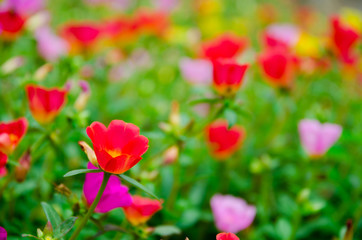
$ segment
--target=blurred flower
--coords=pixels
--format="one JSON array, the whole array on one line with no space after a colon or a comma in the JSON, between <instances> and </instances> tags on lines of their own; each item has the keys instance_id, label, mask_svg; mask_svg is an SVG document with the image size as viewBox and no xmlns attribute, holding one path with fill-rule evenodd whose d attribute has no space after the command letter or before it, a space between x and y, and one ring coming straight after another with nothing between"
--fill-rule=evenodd
<instances>
[{"instance_id":1,"label":"blurred flower","mask_svg":"<svg viewBox=\"0 0 362 240\"><path fill-rule=\"evenodd\" d=\"M28 122L26 118L23 117L16 120L10 122L4 123L6 122L0 122L0 152L4 153L4 154L8 155L12 154L15 149L24 136L27 130L28 124Z\"/></svg>"},{"instance_id":2,"label":"blurred flower","mask_svg":"<svg viewBox=\"0 0 362 240\"><path fill-rule=\"evenodd\" d=\"M258 4L257 9L256 19L260 21L263 25L267 25L275 21L278 15L275 6L269 3L264 3L262 4Z\"/></svg>"},{"instance_id":3,"label":"blurred flower","mask_svg":"<svg viewBox=\"0 0 362 240\"><path fill-rule=\"evenodd\" d=\"M177 161L179 154L179 147L177 145L173 145L166 150L163 155L163 164L167 165L172 164Z\"/></svg>"},{"instance_id":4,"label":"blurred flower","mask_svg":"<svg viewBox=\"0 0 362 240\"><path fill-rule=\"evenodd\" d=\"M235 57L247 47L247 41L245 38L241 38L234 35L230 35L226 34L207 42L203 43L201 47L202 55L202 56L212 60L219 59L221 58L224 59L234 58Z\"/></svg>"},{"instance_id":5,"label":"blurred flower","mask_svg":"<svg viewBox=\"0 0 362 240\"><path fill-rule=\"evenodd\" d=\"M231 233L219 233L218 235L217 233L216 240L240 240L235 234Z\"/></svg>"},{"instance_id":6,"label":"blurred flower","mask_svg":"<svg viewBox=\"0 0 362 240\"><path fill-rule=\"evenodd\" d=\"M249 65L241 65L231 62L213 61L213 85L215 89L220 95L227 96L235 94L238 90L242 84L245 73Z\"/></svg>"},{"instance_id":7,"label":"blurred flower","mask_svg":"<svg viewBox=\"0 0 362 240\"><path fill-rule=\"evenodd\" d=\"M15 171L15 178L17 182L22 182L25 180L26 176L29 171L31 162L31 159L30 150L29 150L25 152L19 160L19 164L16 166Z\"/></svg>"},{"instance_id":8,"label":"blurred flower","mask_svg":"<svg viewBox=\"0 0 362 240\"><path fill-rule=\"evenodd\" d=\"M10 11L0 11L0 29L1 27L0 37L4 39L5 40L13 40L19 35L22 30L24 26L25 20L25 18L16 12Z\"/></svg>"},{"instance_id":9,"label":"blurred flower","mask_svg":"<svg viewBox=\"0 0 362 240\"><path fill-rule=\"evenodd\" d=\"M169 13L176 8L176 7L179 2L179 0L153 0L153 2L157 9L161 10L167 13Z\"/></svg>"},{"instance_id":10,"label":"blurred flower","mask_svg":"<svg viewBox=\"0 0 362 240\"><path fill-rule=\"evenodd\" d=\"M321 56L322 42L320 38L311 35L306 33L301 33L299 39L296 44L294 48L295 48L295 51L298 56L307 57L319 57Z\"/></svg>"},{"instance_id":11,"label":"blurred flower","mask_svg":"<svg viewBox=\"0 0 362 240\"><path fill-rule=\"evenodd\" d=\"M7 232L4 228L0 226L0 239L5 240L7 239Z\"/></svg>"},{"instance_id":12,"label":"blurred flower","mask_svg":"<svg viewBox=\"0 0 362 240\"><path fill-rule=\"evenodd\" d=\"M130 0L84 0L85 3L92 6L105 6L111 9L111 10L122 11L128 9L130 6L132 1Z\"/></svg>"},{"instance_id":13,"label":"blurred flower","mask_svg":"<svg viewBox=\"0 0 362 240\"><path fill-rule=\"evenodd\" d=\"M347 23L349 26L353 28L360 33L362 33L362 12L354 8L343 8L341 12L341 17L340 15L342 22L343 22Z\"/></svg>"},{"instance_id":14,"label":"blurred flower","mask_svg":"<svg viewBox=\"0 0 362 240\"><path fill-rule=\"evenodd\" d=\"M87 133L92 142L99 166L105 171L115 174L120 174L128 170L138 163L142 158L141 156L148 150L148 139L144 136L139 134L139 128L133 124L118 120L112 120L107 129L101 122L93 122L87 129Z\"/></svg>"},{"instance_id":15,"label":"blurred flower","mask_svg":"<svg viewBox=\"0 0 362 240\"><path fill-rule=\"evenodd\" d=\"M29 102L30 110L33 116L39 123L44 124L52 122L59 113L64 106L66 101L66 97L67 91L57 88L52 88L50 89L43 87L35 85L27 85L26 88L27 97Z\"/></svg>"},{"instance_id":16,"label":"blurred flower","mask_svg":"<svg viewBox=\"0 0 362 240\"><path fill-rule=\"evenodd\" d=\"M50 28L46 27L45 27L38 29L35 34L35 37L37 41L37 48L39 53L45 60L50 61L52 62L57 60L60 56L62 56L66 55L68 51L68 47L67 42L53 33Z\"/></svg>"},{"instance_id":17,"label":"blurred flower","mask_svg":"<svg viewBox=\"0 0 362 240\"><path fill-rule=\"evenodd\" d=\"M78 143L83 151L84 151L92 165L98 168L99 166L97 160L97 158L94 151L87 143L83 141L79 141Z\"/></svg>"},{"instance_id":18,"label":"blurred flower","mask_svg":"<svg viewBox=\"0 0 362 240\"><path fill-rule=\"evenodd\" d=\"M256 209L253 205L248 205L242 198L238 198L231 195L223 195L217 194L212 197L210 202L212 211L214 216L215 224L219 230L227 232L236 233L250 226L254 219L256 214Z\"/></svg>"},{"instance_id":19,"label":"blurred flower","mask_svg":"<svg viewBox=\"0 0 362 240\"><path fill-rule=\"evenodd\" d=\"M44 0L4 0L1 5L1 9L15 12L23 16L29 16L43 9L44 9Z\"/></svg>"},{"instance_id":20,"label":"blurred flower","mask_svg":"<svg viewBox=\"0 0 362 240\"><path fill-rule=\"evenodd\" d=\"M95 207L95 212L101 213L105 213L117 208L130 206L132 202L131 196L128 192L128 187L121 185L120 179L116 176L111 175L103 194L96 208ZM85 179L83 189L83 193L85 197L86 201L89 207L93 203L100 188L103 180L104 175L103 171L98 173L87 173ZM88 165L88 169L98 169L89 162Z\"/></svg>"},{"instance_id":21,"label":"blurred flower","mask_svg":"<svg viewBox=\"0 0 362 240\"><path fill-rule=\"evenodd\" d=\"M197 59L183 58L180 62L180 67L181 73L184 79L185 79L191 83L198 84L210 84L212 81L212 77L213 69L212 64L210 61L201 59Z\"/></svg>"},{"instance_id":22,"label":"blurred flower","mask_svg":"<svg viewBox=\"0 0 362 240\"><path fill-rule=\"evenodd\" d=\"M96 23L86 22L81 23L71 23L63 27L62 32L62 36L68 43L70 47L70 53L72 54L87 53L92 52L96 50L98 41L101 35L101 28Z\"/></svg>"},{"instance_id":23,"label":"blurred flower","mask_svg":"<svg viewBox=\"0 0 362 240\"><path fill-rule=\"evenodd\" d=\"M268 82L275 86L284 87L289 87L291 84L294 77L295 64L295 58L285 50L277 49L270 49L267 50L259 56L259 60L260 66L265 77Z\"/></svg>"},{"instance_id":24,"label":"blurred flower","mask_svg":"<svg viewBox=\"0 0 362 240\"><path fill-rule=\"evenodd\" d=\"M0 168L0 178L3 177L5 177L7 174L7 170L5 166L1 167ZM0 162L1 160L1 155L3 155L7 157L6 155L0 153ZM0 238L1 236L1 229L0 231Z\"/></svg>"},{"instance_id":25,"label":"blurred flower","mask_svg":"<svg viewBox=\"0 0 362 240\"><path fill-rule=\"evenodd\" d=\"M17 69L18 69L24 65L25 61L24 57L20 56L15 56L6 61L1 67L1 71L5 74L9 74L13 72Z\"/></svg>"},{"instance_id":26,"label":"blurred flower","mask_svg":"<svg viewBox=\"0 0 362 240\"><path fill-rule=\"evenodd\" d=\"M134 17L132 21L132 29L138 33L139 34L154 35L162 37L166 32L170 24L169 22L169 18L164 12L160 11L154 11L143 9L141 9L136 12Z\"/></svg>"},{"instance_id":27,"label":"blurred flower","mask_svg":"<svg viewBox=\"0 0 362 240\"><path fill-rule=\"evenodd\" d=\"M122 16L115 19L109 20L103 23L102 30L104 36L108 41L107 43L112 44L110 45L122 46L126 45L130 43L135 39L136 35L136 31L133 27L132 19L130 19L127 17L122 17Z\"/></svg>"},{"instance_id":28,"label":"blurred flower","mask_svg":"<svg viewBox=\"0 0 362 240\"><path fill-rule=\"evenodd\" d=\"M206 129L206 135L207 139L212 155L221 160L224 160L229 157L238 150L242 143L245 138L245 130L241 126L235 125L229 129L228 126L228 122L225 120L216 120L209 125Z\"/></svg>"},{"instance_id":29,"label":"blurred flower","mask_svg":"<svg viewBox=\"0 0 362 240\"><path fill-rule=\"evenodd\" d=\"M31 31L35 32L37 29L44 28L48 28L50 24L51 20L51 16L49 11L45 10L43 10L33 15L26 20L26 28Z\"/></svg>"},{"instance_id":30,"label":"blurred flower","mask_svg":"<svg viewBox=\"0 0 362 240\"><path fill-rule=\"evenodd\" d=\"M334 17L331 19L332 29L331 39L332 43L332 47L342 62L346 64L354 64L358 60L357 56L353 54L353 49L357 42L360 37L357 31L351 27L341 22L341 21L338 17Z\"/></svg>"},{"instance_id":31,"label":"blurred flower","mask_svg":"<svg viewBox=\"0 0 362 240\"><path fill-rule=\"evenodd\" d=\"M304 119L299 122L298 127L302 145L305 150L309 156L313 158L317 158L323 156L332 146L336 142L340 136L342 132L342 127L336 124L328 123L321 124L319 121L310 119Z\"/></svg>"},{"instance_id":32,"label":"blurred flower","mask_svg":"<svg viewBox=\"0 0 362 240\"><path fill-rule=\"evenodd\" d=\"M149 198L143 197L137 195L133 195L135 196L132 196L132 205L128 207L124 207L124 212L127 220L133 225L138 225L146 222L157 212L162 209L162 205L161 207L162 202L157 200L154 200Z\"/></svg>"},{"instance_id":33,"label":"blurred flower","mask_svg":"<svg viewBox=\"0 0 362 240\"><path fill-rule=\"evenodd\" d=\"M273 25L269 25L266 29L263 37L264 43L266 47L275 48L275 47L280 48L278 47L285 48L293 48L296 44L300 36L300 31L297 26L290 24L271 24Z\"/></svg>"},{"instance_id":34,"label":"blurred flower","mask_svg":"<svg viewBox=\"0 0 362 240\"><path fill-rule=\"evenodd\" d=\"M0 169L3 169L5 167L8 160L8 156L5 154L1 152L0 153Z\"/></svg>"}]
</instances>

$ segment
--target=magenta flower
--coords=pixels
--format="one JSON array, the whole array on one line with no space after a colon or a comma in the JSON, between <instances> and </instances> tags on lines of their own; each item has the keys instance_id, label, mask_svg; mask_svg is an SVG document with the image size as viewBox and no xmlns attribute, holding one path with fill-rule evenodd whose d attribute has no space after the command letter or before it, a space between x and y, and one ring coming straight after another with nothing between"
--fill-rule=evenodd
<instances>
[{"instance_id":1,"label":"magenta flower","mask_svg":"<svg viewBox=\"0 0 362 240\"><path fill-rule=\"evenodd\" d=\"M1 9L6 11L11 10L23 16L28 16L33 14L43 9L44 9L44 0L5 0L1 5Z\"/></svg>"},{"instance_id":2,"label":"magenta flower","mask_svg":"<svg viewBox=\"0 0 362 240\"><path fill-rule=\"evenodd\" d=\"M106 187L104 192L96 208L95 207L95 212L101 213L105 213L117 208L130 206L132 204L132 200L131 196L128 192L128 187L121 185L120 179L117 177L112 175L109 180ZM87 173L85 178L85 182L83 187L83 191L87 204L90 206L93 202L101 186L104 174L103 171L99 173ZM89 162L88 165L88 169L98 169Z\"/></svg>"},{"instance_id":3,"label":"magenta flower","mask_svg":"<svg viewBox=\"0 0 362 240\"><path fill-rule=\"evenodd\" d=\"M242 198L238 198L230 195L223 195L217 194L212 197L210 201L216 227L221 231L226 232L236 233L250 226L254 219L256 214L256 209L253 205L248 205Z\"/></svg>"},{"instance_id":4,"label":"magenta flower","mask_svg":"<svg viewBox=\"0 0 362 240\"><path fill-rule=\"evenodd\" d=\"M35 37L37 41L37 48L39 53L45 60L49 61L53 61L57 60L60 56L66 55L68 51L68 46L65 40L55 35L50 29L50 28L45 27L37 30L35 34Z\"/></svg>"},{"instance_id":5,"label":"magenta flower","mask_svg":"<svg viewBox=\"0 0 362 240\"><path fill-rule=\"evenodd\" d=\"M207 85L212 83L213 73L213 67L211 62L207 60L200 59L196 59L184 58L180 61L180 68L182 75L185 79L191 83L198 84L205 84Z\"/></svg>"},{"instance_id":6,"label":"magenta flower","mask_svg":"<svg viewBox=\"0 0 362 240\"><path fill-rule=\"evenodd\" d=\"M309 156L314 158L323 156L332 146L336 142L340 136L342 132L342 127L336 124L328 123L321 124L319 121L310 119L304 119L299 122L298 128L301 140L302 145L305 150Z\"/></svg>"},{"instance_id":7,"label":"magenta flower","mask_svg":"<svg viewBox=\"0 0 362 240\"><path fill-rule=\"evenodd\" d=\"M7 238L7 232L4 228L0 226L0 240L6 240Z\"/></svg>"}]
</instances>

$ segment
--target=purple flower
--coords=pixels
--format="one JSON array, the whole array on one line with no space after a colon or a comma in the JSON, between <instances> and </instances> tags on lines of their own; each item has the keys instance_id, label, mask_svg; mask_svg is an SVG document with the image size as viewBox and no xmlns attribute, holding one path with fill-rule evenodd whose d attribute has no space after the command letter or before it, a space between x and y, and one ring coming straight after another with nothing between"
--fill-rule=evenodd
<instances>
[{"instance_id":1,"label":"purple flower","mask_svg":"<svg viewBox=\"0 0 362 240\"><path fill-rule=\"evenodd\" d=\"M180 69L183 77L188 81L195 84L211 84L212 82L213 67L211 62L207 60L198 59L192 60L194 59L185 58L180 61Z\"/></svg>"},{"instance_id":2,"label":"purple flower","mask_svg":"<svg viewBox=\"0 0 362 240\"><path fill-rule=\"evenodd\" d=\"M128 188L122 185L118 177L112 175L109 180L104 192L96 208L95 207L95 212L101 213L105 213L117 208L130 206L132 204L132 200L131 196L128 192ZM83 192L86 199L88 205L90 206L93 202L100 188L103 179L104 173L100 172L101 173L87 173L85 178L85 182L83 188ZM98 169L89 162L88 165L88 169Z\"/></svg>"},{"instance_id":3,"label":"purple flower","mask_svg":"<svg viewBox=\"0 0 362 240\"><path fill-rule=\"evenodd\" d=\"M254 219L256 214L256 208L253 206L247 204L242 198L238 198L230 195L225 195L215 194L211 199L211 207L214 217L215 224L217 228L221 231L226 232L236 233L250 226Z\"/></svg>"},{"instance_id":4,"label":"purple flower","mask_svg":"<svg viewBox=\"0 0 362 240\"><path fill-rule=\"evenodd\" d=\"M19 14L23 16L28 16L33 14L43 9L44 9L44 0L5 0L1 5L1 9L4 10L12 10Z\"/></svg>"},{"instance_id":5,"label":"purple flower","mask_svg":"<svg viewBox=\"0 0 362 240\"><path fill-rule=\"evenodd\" d=\"M37 45L38 51L41 56L48 61L53 61L57 60L60 56L66 55L68 51L68 46L66 42L61 38L55 35L50 29L51 28L44 27L39 29L35 32L35 37L37 41Z\"/></svg>"},{"instance_id":6,"label":"purple flower","mask_svg":"<svg viewBox=\"0 0 362 240\"><path fill-rule=\"evenodd\" d=\"M7 238L7 232L4 228L0 226L0 240L6 240Z\"/></svg>"},{"instance_id":7,"label":"purple flower","mask_svg":"<svg viewBox=\"0 0 362 240\"><path fill-rule=\"evenodd\" d=\"M304 119L299 122L298 128L301 140L302 145L305 150L310 157L319 157L324 155L332 146L339 138L342 132L342 127L336 124L328 123L321 124L319 121L310 119Z\"/></svg>"}]
</instances>

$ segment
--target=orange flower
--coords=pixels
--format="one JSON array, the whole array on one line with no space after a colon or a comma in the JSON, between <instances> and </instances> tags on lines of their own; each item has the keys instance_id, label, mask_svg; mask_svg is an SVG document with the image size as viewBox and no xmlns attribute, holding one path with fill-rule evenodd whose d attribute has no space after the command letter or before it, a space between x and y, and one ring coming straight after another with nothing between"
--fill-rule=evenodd
<instances>
[{"instance_id":1,"label":"orange flower","mask_svg":"<svg viewBox=\"0 0 362 240\"><path fill-rule=\"evenodd\" d=\"M215 61L213 63L213 85L217 92L221 95L231 95L235 94L242 84L243 78L248 67L248 65L241 65L234 63Z\"/></svg>"},{"instance_id":2,"label":"orange flower","mask_svg":"<svg viewBox=\"0 0 362 240\"><path fill-rule=\"evenodd\" d=\"M44 124L48 123L53 121L54 119L59 113L64 106L66 99L66 91L61 89L55 88L48 89L46 88L34 85L28 85L26 88L27 95L31 112L33 116L39 123Z\"/></svg>"},{"instance_id":3,"label":"orange flower","mask_svg":"<svg viewBox=\"0 0 362 240\"><path fill-rule=\"evenodd\" d=\"M235 152L239 149L244 139L246 134L244 128L240 126L236 125L229 129L228 126L228 122L225 120L217 120L212 123L206 128L206 135L209 147L212 154L213 155L220 160L224 160L229 157Z\"/></svg>"},{"instance_id":4,"label":"orange flower","mask_svg":"<svg viewBox=\"0 0 362 240\"><path fill-rule=\"evenodd\" d=\"M160 11L152 11L144 9L141 9L136 13L134 18L132 21L132 29L140 34L152 34L158 36L163 36L166 31L168 28L170 23L168 17L164 12Z\"/></svg>"},{"instance_id":5,"label":"orange flower","mask_svg":"<svg viewBox=\"0 0 362 240\"><path fill-rule=\"evenodd\" d=\"M3 154L8 155L12 154L15 149L25 134L27 130L28 124L27 120L24 118L18 118L20 119L7 123L1 122L0 125L0 150ZM4 162L5 157L4 156L0 156L2 158L2 162Z\"/></svg>"},{"instance_id":6,"label":"orange flower","mask_svg":"<svg viewBox=\"0 0 362 240\"><path fill-rule=\"evenodd\" d=\"M121 174L128 170L138 163L142 158L141 156L148 150L148 140L146 137L139 134L139 128L133 124L118 120L112 120L107 129L101 122L93 122L87 129L87 133L93 144L94 151L96 155L98 164L99 164L100 168L107 172L115 174Z\"/></svg>"},{"instance_id":7,"label":"orange flower","mask_svg":"<svg viewBox=\"0 0 362 240\"><path fill-rule=\"evenodd\" d=\"M146 222L157 212L162 209L162 202L160 201L147 198L136 195L132 197L132 205L128 207L123 207L125 215L128 221L133 225L138 225Z\"/></svg>"}]
</instances>

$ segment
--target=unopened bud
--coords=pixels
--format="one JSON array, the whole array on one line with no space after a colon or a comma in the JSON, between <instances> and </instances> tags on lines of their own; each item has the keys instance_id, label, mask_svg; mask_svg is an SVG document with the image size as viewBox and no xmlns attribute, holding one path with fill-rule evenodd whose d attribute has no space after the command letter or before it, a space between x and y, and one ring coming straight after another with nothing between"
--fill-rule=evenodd
<instances>
[{"instance_id":1,"label":"unopened bud","mask_svg":"<svg viewBox=\"0 0 362 240\"><path fill-rule=\"evenodd\" d=\"M25 179L30 168L31 162L31 157L30 152L28 149L19 160L19 164L16 166L15 171L15 178L17 182L23 182Z\"/></svg>"},{"instance_id":2,"label":"unopened bud","mask_svg":"<svg viewBox=\"0 0 362 240\"><path fill-rule=\"evenodd\" d=\"M82 92L78 97L75 102L74 104L74 108L78 111L82 111L86 106L89 99L90 95L89 93L84 93Z\"/></svg>"},{"instance_id":3,"label":"unopened bud","mask_svg":"<svg viewBox=\"0 0 362 240\"><path fill-rule=\"evenodd\" d=\"M169 115L169 120L171 124L171 125L175 126L179 126L180 124L180 118L179 107L179 103L177 101L173 101L172 103L170 117Z\"/></svg>"},{"instance_id":4,"label":"unopened bud","mask_svg":"<svg viewBox=\"0 0 362 240\"><path fill-rule=\"evenodd\" d=\"M172 164L177 161L179 154L179 149L177 145L173 145L166 150L163 155L163 163L166 165Z\"/></svg>"},{"instance_id":5,"label":"unopened bud","mask_svg":"<svg viewBox=\"0 0 362 240\"><path fill-rule=\"evenodd\" d=\"M9 74L11 73L22 66L23 66L25 61L24 57L20 56L15 56L6 61L1 67L1 71L5 74Z\"/></svg>"},{"instance_id":6,"label":"unopened bud","mask_svg":"<svg viewBox=\"0 0 362 240\"><path fill-rule=\"evenodd\" d=\"M39 28L46 25L50 22L50 13L47 11L41 11L31 16L26 22L26 28L30 30L30 31L34 31Z\"/></svg>"},{"instance_id":7,"label":"unopened bud","mask_svg":"<svg viewBox=\"0 0 362 240\"><path fill-rule=\"evenodd\" d=\"M48 74L53 69L53 65L49 63L48 63L46 64L45 64L39 68L38 68L34 74L34 80L39 82L45 79L45 78Z\"/></svg>"},{"instance_id":8,"label":"unopened bud","mask_svg":"<svg viewBox=\"0 0 362 240\"><path fill-rule=\"evenodd\" d=\"M87 156L89 160L93 165L93 166L98 167L99 167L99 165L97 159L97 158L94 151L87 143L83 141L79 141L78 143L83 151L84 151Z\"/></svg>"},{"instance_id":9,"label":"unopened bud","mask_svg":"<svg viewBox=\"0 0 362 240\"><path fill-rule=\"evenodd\" d=\"M346 224L346 232L344 237L343 240L353 240L353 223L351 219L349 219Z\"/></svg>"}]
</instances>

